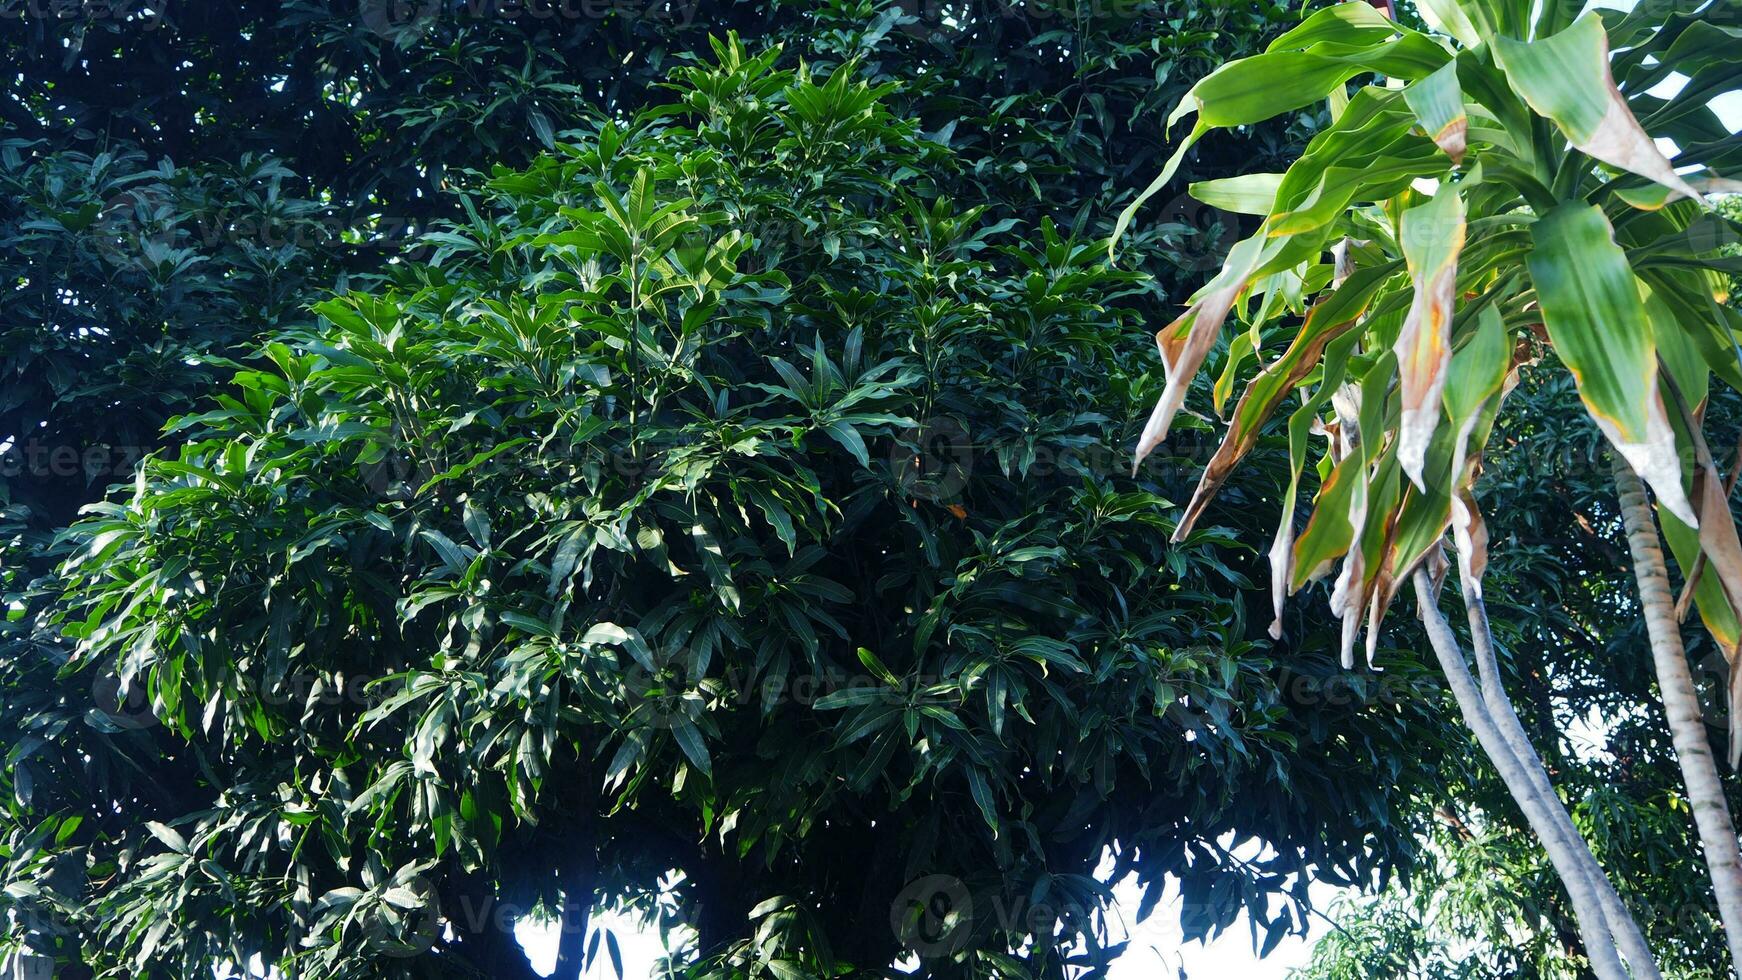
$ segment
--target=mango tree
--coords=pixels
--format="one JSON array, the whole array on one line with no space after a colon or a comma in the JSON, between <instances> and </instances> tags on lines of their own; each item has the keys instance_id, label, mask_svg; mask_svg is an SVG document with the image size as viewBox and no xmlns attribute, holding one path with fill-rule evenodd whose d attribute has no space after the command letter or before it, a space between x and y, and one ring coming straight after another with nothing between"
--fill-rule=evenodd
<instances>
[{"instance_id":1,"label":"mango tree","mask_svg":"<svg viewBox=\"0 0 1742 980\"><path fill-rule=\"evenodd\" d=\"M1252 218L1257 230L1232 247L1221 270L1156 337L1168 382L1137 444L1138 463L1164 441L1196 375L1230 321L1238 327L1217 392L1217 410L1250 360L1259 362L1175 534L1183 537L1272 419L1285 410L1293 481L1270 552L1278 626L1284 596L1329 576L1331 610L1341 619L1344 667L1364 630L1369 663L1384 613L1407 580L1462 713L1548 851L1572 899L1592 969L1601 977L1658 976L1651 951L1558 798L1505 693L1482 596L1488 539L1474 487L1488 439L1521 368L1540 360L1565 364L1610 447L1662 693L1734 959L1742 963L1742 862L1677 632L1678 614L1693 605L1733 666L1742 638L1742 549L1701 420L1711 378L1742 388L1741 316L1722 304L1737 260L1720 255L1735 226L1710 211L1708 194L1735 191L1742 146L1709 108L1714 97L1742 86L1742 12L1731 2L1644 3L1630 14L1551 0L1535 16L1529 0L1421 0L1425 32L1394 22L1364 2L1319 10L1259 55L1224 65L1196 83L1167 122L1196 121L1150 189L1121 216L1113 241L1206 132L1256 123L1330 99L1334 119L1284 173L1254 173L1192 185L1195 198ZM1451 532L1477 669L1474 677L1437 602ZM1297 534L1294 502L1315 431L1327 439L1314 464L1319 485L1306 525ZM1685 582L1679 611L1672 597L1646 486ZM1731 669L1731 751L1738 747L1735 670ZM1676 71L1688 78L1671 97L1662 84ZM1350 80L1383 77L1349 94Z\"/></svg>"}]
</instances>

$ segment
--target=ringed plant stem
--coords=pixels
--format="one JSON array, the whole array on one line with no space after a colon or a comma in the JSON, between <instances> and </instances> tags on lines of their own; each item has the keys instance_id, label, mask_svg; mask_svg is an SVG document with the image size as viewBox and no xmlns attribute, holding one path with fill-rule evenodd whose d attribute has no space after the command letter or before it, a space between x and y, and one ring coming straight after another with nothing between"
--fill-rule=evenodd
<instances>
[{"instance_id":1,"label":"ringed plant stem","mask_svg":"<svg viewBox=\"0 0 1742 980\"><path fill-rule=\"evenodd\" d=\"M1557 828L1549 807L1537 791L1535 781L1525 772L1526 764L1515 755L1501 733L1479 691L1456 638L1434 600L1434 592L1425 570L1417 569L1413 578L1418 605L1430 642L1465 719L1546 850L1567 891L1593 973L1603 980L1625 980L1629 976L1622 964L1605 909L1587 873L1587 866ZM1656 970L1654 965L1636 964L1636 968Z\"/></svg>"},{"instance_id":2,"label":"ringed plant stem","mask_svg":"<svg viewBox=\"0 0 1742 980\"><path fill-rule=\"evenodd\" d=\"M1660 980L1660 974L1643 933L1577 829L1549 779L1547 770L1530 742L1503 683L1485 605L1478 581L1462 580L1461 585L1481 687L1482 699L1499 734L1522 766L1565 848L1581 864L1584 874L1603 909L1604 918L1620 950L1638 980Z\"/></svg>"},{"instance_id":3,"label":"ringed plant stem","mask_svg":"<svg viewBox=\"0 0 1742 980\"><path fill-rule=\"evenodd\" d=\"M1742 856L1687 663L1657 529L1643 484L1625 461L1616 458L1614 465L1618 495L1661 696L1696 826L1704 852L1732 959L1732 975L1742 967Z\"/></svg>"}]
</instances>

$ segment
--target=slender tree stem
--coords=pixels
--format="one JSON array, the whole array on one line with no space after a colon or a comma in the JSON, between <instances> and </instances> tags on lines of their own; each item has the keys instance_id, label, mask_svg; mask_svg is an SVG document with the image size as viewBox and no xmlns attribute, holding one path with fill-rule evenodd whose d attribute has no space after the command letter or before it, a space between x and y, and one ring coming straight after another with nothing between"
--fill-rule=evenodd
<instances>
[{"instance_id":1,"label":"slender tree stem","mask_svg":"<svg viewBox=\"0 0 1742 980\"><path fill-rule=\"evenodd\" d=\"M1586 873L1586 866L1555 827L1555 823L1523 763L1508 746L1476 686L1455 636L1435 603L1433 590L1424 569L1413 575L1419 609L1432 646L1463 716L1544 846L1568 893L1592 970L1602 980L1624 980L1628 975L1621 962L1602 902Z\"/></svg>"},{"instance_id":2,"label":"slender tree stem","mask_svg":"<svg viewBox=\"0 0 1742 980\"><path fill-rule=\"evenodd\" d=\"M562 890L562 904L556 964L549 980L578 980L583 974L585 963L585 949L593 901L592 863L590 853L574 860L569 869ZM587 845L575 844L579 848Z\"/></svg>"},{"instance_id":3,"label":"slender tree stem","mask_svg":"<svg viewBox=\"0 0 1742 980\"><path fill-rule=\"evenodd\" d=\"M1552 785L1542 761L1529 740L1503 683L1484 600L1477 582L1464 580L1461 584L1481 686L1481 695L1501 738L1516 757L1542 803L1544 812L1568 853L1580 863L1585 878L1600 903L1610 931L1638 980L1661 980L1645 937L1581 835Z\"/></svg>"},{"instance_id":4,"label":"slender tree stem","mask_svg":"<svg viewBox=\"0 0 1742 980\"><path fill-rule=\"evenodd\" d=\"M1614 466L1619 499L1661 696L1695 822L1701 841L1732 958L1732 972L1742 967L1742 856L1684 652L1655 521L1642 482L1626 463L1617 456Z\"/></svg>"}]
</instances>

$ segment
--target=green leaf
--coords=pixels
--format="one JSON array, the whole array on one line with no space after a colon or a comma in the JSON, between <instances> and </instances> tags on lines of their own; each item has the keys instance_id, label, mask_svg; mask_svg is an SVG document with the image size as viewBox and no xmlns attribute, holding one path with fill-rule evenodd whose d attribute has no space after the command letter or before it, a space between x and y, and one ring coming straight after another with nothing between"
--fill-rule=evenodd
<instances>
[{"instance_id":1,"label":"green leaf","mask_svg":"<svg viewBox=\"0 0 1742 980\"><path fill-rule=\"evenodd\" d=\"M185 838L180 834L165 824L157 821L146 821L145 825L151 834L172 851L182 854L190 854L191 850Z\"/></svg>"},{"instance_id":2,"label":"green leaf","mask_svg":"<svg viewBox=\"0 0 1742 980\"><path fill-rule=\"evenodd\" d=\"M1641 126L1616 87L1610 71L1608 41L1601 18L1594 11L1585 13L1569 28L1553 36L1526 43L1502 36L1496 40L1495 53L1511 85L1536 112L1551 119L1577 149L1599 160L1657 182L1697 200L1701 195L1685 182Z\"/></svg>"},{"instance_id":3,"label":"green leaf","mask_svg":"<svg viewBox=\"0 0 1742 980\"><path fill-rule=\"evenodd\" d=\"M684 754L695 767L705 776L712 777L711 757L699 729L688 718L677 716L672 719L673 734Z\"/></svg>"},{"instance_id":4,"label":"green leaf","mask_svg":"<svg viewBox=\"0 0 1742 980\"><path fill-rule=\"evenodd\" d=\"M618 646L628 651L641 668L654 673L657 669L652 650L640 632L608 622L600 622L591 626L582 637L581 643Z\"/></svg>"},{"instance_id":5,"label":"green leaf","mask_svg":"<svg viewBox=\"0 0 1742 980\"><path fill-rule=\"evenodd\" d=\"M1683 488L1682 473L1674 436L1657 383L1657 355L1639 284L1600 207L1569 201L1532 225L1533 250L1527 261L1546 328L1557 354L1574 375L1587 410L1614 447L1655 491L1660 502L1686 524L1698 524Z\"/></svg>"},{"instance_id":6,"label":"green leaf","mask_svg":"<svg viewBox=\"0 0 1742 980\"><path fill-rule=\"evenodd\" d=\"M1189 192L1193 198L1213 207L1239 214L1268 215L1284 175L1279 173L1254 173L1227 178L1197 182L1190 185Z\"/></svg>"},{"instance_id":7,"label":"green leaf","mask_svg":"<svg viewBox=\"0 0 1742 980\"><path fill-rule=\"evenodd\" d=\"M1458 78L1459 64L1452 62L1406 88L1403 96L1431 139L1457 164L1461 164L1465 156L1468 122L1462 90Z\"/></svg>"},{"instance_id":8,"label":"green leaf","mask_svg":"<svg viewBox=\"0 0 1742 980\"><path fill-rule=\"evenodd\" d=\"M830 437L848 451L861 467L869 467L869 452L862 436L847 420L837 420L826 426L824 430Z\"/></svg>"}]
</instances>

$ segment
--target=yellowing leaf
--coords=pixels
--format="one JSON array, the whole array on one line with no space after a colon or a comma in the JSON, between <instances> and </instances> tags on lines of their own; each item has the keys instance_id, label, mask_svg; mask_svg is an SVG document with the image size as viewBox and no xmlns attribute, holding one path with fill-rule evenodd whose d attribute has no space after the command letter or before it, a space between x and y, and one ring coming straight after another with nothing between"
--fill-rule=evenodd
<instances>
[{"instance_id":1,"label":"yellowing leaf","mask_svg":"<svg viewBox=\"0 0 1742 980\"><path fill-rule=\"evenodd\" d=\"M1489 535L1473 493L1466 487L1459 490L1452 498L1452 526L1458 558L1460 577L1479 596L1481 591L1480 585L1487 564Z\"/></svg>"},{"instance_id":2,"label":"yellowing leaf","mask_svg":"<svg viewBox=\"0 0 1742 980\"><path fill-rule=\"evenodd\" d=\"M1420 121L1429 137L1458 164L1462 163L1467 147L1468 118L1455 62L1449 63L1432 74L1410 85L1404 92L1405 101Z\"/></svg>"},{"instance_id":3,"label":"yellowing leaf","mask_svg":"<svg viewBox=\"0 0 1742 980\"><path fill-rule=\"evenodd\" d=\"M1449 486L1452 524L1461 578L1479 597L1487 560L1487 532L1470 487L1476 459L1469 451L1470 441L1480 427L1483 441L1497 409L1511 359L1504 324L1493 305L1483 308L1475 336L1454 356L1444 401L1454 433Z\"/></svg>"},{"instance_id":4,"label":"yellowing leaf","mask_svg":"<svg viewBox=\"0 0 1742 980\"><path fill-rule=\"evenodd\" d=\"M1710 572L1716 573L1720 587L1737 619L1742 619L1742 546L1726 498L1724 480L1708 461L1695 474L1694 496L1698 506L1700 547L1706 556Z\"/></svg>"},{"instance_id":5,"label":"yellowing leaf","mask_svg":"<svg viewBox=\"0 0 1742 980\"><path fill-rule=\"evenodd\" d=\"M1464 207L1456 187L1447 187L1425 204L1405 212L1402 219L1401 243L1414 286L1414 299L1394 347L1399 362L1402 408L1398 439L1398 460L1413 483L1424 488L1422 473L1427 447L1440 418L1441 396L1451 358L1450 330L1455 298L1457 262L1466 234Z\"/></svg>"},{"instance_id":6,"label":"yellowing leaf","mask_svg":"<svg viewBox=\"0 0 1742 980\"><path fill-rule=\"evenodd\" d=\"M1145 457L1165 440L1174 418L1182 404L1188 387L1218 335L1222 325L1258 263L1265 243L1261 237L1253 236L1235 245L1218 277L1209 284L1187 312L1156 334L1157 347L1162 358L1166 380L1164 390L1142 432L1135 452L1134 473Z\"/></svg>"},{"instance_id":7,"label":"yellowing leaf","mask_svg":"<svg viewBox=\"0 0 1742 980\"><path fill-rule=\"evenodd\" d=\"M1718 575L1702 574L1695 586L1695 593L1702 622L1724 655L1728 664L1729 752L1731 765L1735 766L1742 755L1742 672L1737 669L1739 651L1742 647L1742 626ZM1661 529L1678 565L1685 570L1694 567L1702 550L1702 531L1695 531L1671 514L1662 514Z\"/></svg>"},{"instance_id":8,"label":"yellowing leaf","mask_svg":"<svg viewBox=\"0 0 1742 980\"><path fill-rule=\"evenodd\" d=\"M1366 484L1365 464L1358 454L1351 454L1337 463L1321 487L1306 527L1294 542L1290 592L1296 591L1307 583L1322 576L1336 559L1348 551L1355 532L1350 516L1355 484Z\"/></svg>"},{"instance_id":9,"label":"yellowing leaf","mask_svg":"<svg viewBox=\"0 0 1742 980\"><path fill-rule=\"evenodd\" d=\"M1395 263L1357 272L1325 300L1311 310L1301 330L1287 350L1250 383L1238 403L1228 431L1206 468L1172 539L1178 542L1191 532L1199 516L1245 454L1256 444L1261 428L1284 398L1316 367L1327 345L1355 325L1382 284L1396 269Z\"/></svg>"},{"instance_id":10,"label":"yellowing leaf","mask_svg":"<svg viewBox=\"0 0 1742 980\"><path fill-rule=\"evenodd\" d=\"M1343 564L1334 583L1330 603L1331 609L1342 621L1339 649L1343 669L1353 668L1353 645L1361 624L1364 610L1366 571L1362 537L1367 527L1369 492L1367 467L1357 454L1344 461L1355 464L1349 496L1346 519L1352 531Z\"/></svg>"}]
</instances>

